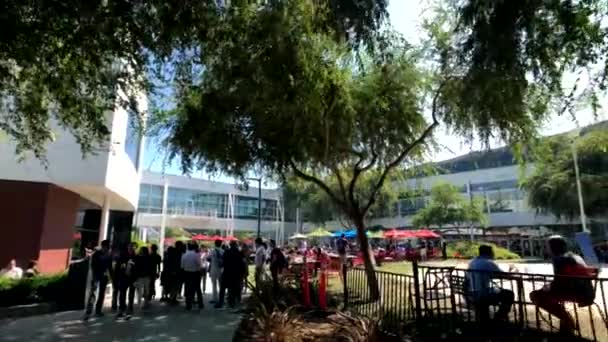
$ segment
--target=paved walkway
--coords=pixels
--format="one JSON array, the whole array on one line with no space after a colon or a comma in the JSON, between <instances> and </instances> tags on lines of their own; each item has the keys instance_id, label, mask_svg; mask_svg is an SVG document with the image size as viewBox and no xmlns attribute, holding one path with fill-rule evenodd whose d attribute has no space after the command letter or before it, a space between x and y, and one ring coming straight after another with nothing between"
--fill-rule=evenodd
<instances>
[{"instance_id":1,"label":"paved walkway","mask_svg":"<svg viewBox=\"0 0 608 342\"><path fill-rule=\"evenodd\" d=\"M199 341L227 342L232 340L234 332L240 321L241 316L228 310L217 310L207 303L211 296L205 293L205 309L199 312L195 310L186 312L183 303L179 306L171 306L154 301L151 308L144 312L136 310L135 315L129 321L115 320L114 315L107 313L105 317L99 318L92 317L87 323L81 322L83 311L73 311L23 318L15 320L0 320L0 341L47 342L53 341L122 342L131 341L135 342L156 341L170 342Z\"/></svg>"}]
</instances>

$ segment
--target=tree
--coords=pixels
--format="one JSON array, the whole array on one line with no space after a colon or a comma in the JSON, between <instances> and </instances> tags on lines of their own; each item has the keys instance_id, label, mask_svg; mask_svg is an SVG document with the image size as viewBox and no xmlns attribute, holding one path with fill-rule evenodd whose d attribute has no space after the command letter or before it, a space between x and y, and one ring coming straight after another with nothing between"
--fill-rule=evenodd
<instances>
[{"instance_id":1,"label":"tree","mask_svg":"<svg viewBox=\"0 0 608 342\"><path fill-rule=\"evenodd\" d=\"M561 113L568 110L574 116L581 102L590 106L596 113L600 106L600 94L605 93L608 73L608 28L605 24L607 13L605 0L574 1L565 0L541 1L532 0L506 1L465 0L456 2L444 2L440 12L447 20L454 33L446 39L439 39L437 46L443 51L441 64L455 73L453 81L446 89L453 100L452 107L492 120L502 127L509 126L513 118L529 112L541 115L547 111ZM454 122L456 128L469 128L468 122ZM575 80L573 85L563 81L567 77ZM484 140L491 139L489 135L479 134Z\"/></svg>"},{"instance_id":2,"label":"tree","mask_svg":"<svg viewBox=\"0 0 608 342\"><path fill-rule=\"evenodd\" d=\"M593 130L581 136L561 135L549 138L541 142L534 154L534 171L523 182L523 188L528 192L528 202L530 206L536 209L538 213L552 214L558 218L572 219L580 216L579 206L574 167L573 148L577 150L581 186L583 195L585 212L591 218L608 214L608 145L608 129Z\"/></svg>"},{"instance_id":3,"label":"tree","mask_svg":"<svg viewBox=\"0 0 608 342\"><path fill-rule=\"evenodd\" d=\"M313 223L322 225L330 221L335 220L339 221L344 228L355 226L339 207L338 208L326 192L314 184L295 177L292 177L285 182L284 188L289 191L289 197L297 199L297 204L301 209L302 219ZM367 218L371 219L375 217L386 217L390 213L399 197L398 192L394 189L393 179L384 183L378 194L378 198L368 211ZM377 172L369 172L360 176L359 185L355 190L357 191L356 197L361 198L367 198L378 176ZM327 184L333 191L338 192L338 180L331 177L323 178L323 182Z\"/></svg>"},{"instance_id":4,"label":"tree","mask_svg":"<svg viewBox=\"0 0 608 342\"><path fill-rule=\"evenodd\" d=\"M457 187L448 183L438 183L433 186L430 193L430 199L428 205L417 213L413 218L412 224L417 227L423 227L436 226L440 229L449 224L454 225L460 235L460 226L463 224L486 226L488 219L485 213L483 201L477 198L470 201L464 198Z\"/></svg>"},{"instance_id":5,"label":"tree","mask_svg":"<svg viewBox=\"0 0 608 342\"><path fill-rule=\"evenodd\" d=\"M212 172L220 170L243 179L249 170L285 177L292 175L317 186L325 192L357 229L359 243L366 247L365 220L386 181L397 167L408 167L421 162L431 142L432 133L441 120L448 123L470 121L470 126L485 134L494 132L503 137L516 136L518 132L527 131L532 118L527 114L509 117L509 126L495 125L497 118L490 120L461 111L447 112L447 96L438 97L447 82L443 70L433 70L434 64L419 60L426 55L387 31L377 37L377 47L355 59L352 45L336 37L335 31L326 25L326 8L307 0L293 1L271 1L260 5L250 4L219 13L214 26L206 28L204 48L196 50L196 59L201 66L200 71L176 96L177 106L164 121L169 134L166 142L172 157L179 157L184 170L203 169ZM363 258L372 298L378 298L379 293L371 258L367 250L363 248ZM368 192L359 192L366 174L377 173ZM334 188L325 182L334 178L337 184Z\"/></svg>"},{"instance_id":6,"label":"tree","mask_svg":"<svg viewBox=\"0 0 608 342\"><path fill-rule=\"evenodd\" d=\"M182 1L154 0L123 0L89 1L71 0L49 1L21 1L7 0L0 5L0 25L3 29L0 40L0 135L7 135L16 145L16 152L21 154L30 151L38 158L44 160L46 144L54 140L54 127L58 126L69 131L80 145L84 154L89 153L107 142L109 132L105 119L105 113L121 107L143 116L143 109L137 105L138 95L153 94L160 104L166 103L174 90L165 88L167 79L175 79L178 86L182 77L190 77L185 63L174 69L169 66L173 60L188 57L191 49L205 42L207 28L214 26L214 20L222 10L216 0ZM387 0L333 0L328 2L332 11L323 24L335 28L336 37L356 43L371 41L386 17ZM249 0L231 0L233 9L254 1ZM139 126L141 120L134 120L133 124Z\"/></svg>"}]
</instances>

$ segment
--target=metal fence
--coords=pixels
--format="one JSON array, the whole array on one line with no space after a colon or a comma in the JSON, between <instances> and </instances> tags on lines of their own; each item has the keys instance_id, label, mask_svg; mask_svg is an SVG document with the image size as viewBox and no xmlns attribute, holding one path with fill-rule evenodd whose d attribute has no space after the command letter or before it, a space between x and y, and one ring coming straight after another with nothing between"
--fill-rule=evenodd
<instances>
[{"instance_id":1,"label":"metal fence","mask_svg":"<svg viewBox=\"0 0 608 342\"><path fill-rule=\"evenodd\" d=\"M346 277L347 291L345 295L346 306L349 310L365 316L382 319L384 327L389 331L400 332L404 325L416 321L432 321L446 329L456 329L459 324L481 323L487 317L480 314L480 309L471 297L467 280L475 276L475 272L448 267L433 267L419 266L414 262L413 274L399 274L377 271L380 298L372 301L365 271L359 268L350 269ZM539 290L554 280L554 275L520 273L491 274L492 287L509 291L513 293L513 303L507 316L508 323L521 329L534 330L550 333L559 331L559 319L536 306L529 297L532 291ZM585 339L595 341L608 341L608 321L605 316L608 311L606 299L608 292L608 278L598 278L590 280L596 297L592 305L582 306L573 301L562 301L563 305L575 323L575 335ZM498 306L489 305L489 317L493 317L496 313Z\"/></svg>"}]
</instances>

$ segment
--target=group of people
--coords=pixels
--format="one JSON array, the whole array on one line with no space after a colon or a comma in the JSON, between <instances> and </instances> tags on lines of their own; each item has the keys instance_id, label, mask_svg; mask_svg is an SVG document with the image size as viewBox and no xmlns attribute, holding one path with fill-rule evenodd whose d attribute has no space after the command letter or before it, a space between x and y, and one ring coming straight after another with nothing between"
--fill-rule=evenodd
<instances>
[{"instance_id":1,"label":"group of people","mask_svg":"<svg viewBox=\"0 0 608 342\"><path fill-rule=\"evenodd\" d=\"M90 264L89 270L86 306L84 320L88 320L94 309L97 316L104 316L102 311L107 286L111 281L112 287L112 297L111 308L113 312L118 311L117 318L130 318L133 312L136 294L141 308L147 308L151 300L155 295L155 282L160 273L161 258L156 245L150 247L144 246L137 250L137 244L131 243L121 250L111 252L109 240L103 240L99 248L92 253L89 260Z\"/></svg>"},{"instance_id":2,"label":"group of people","mask_svg":"<svg viewBox=\"0 0 608 342\"><path fill-rule=\"evenodd\" d=\"M574 302L581 306L592 305L595 295L591 280L595 271L587 266L581 257L569 251L566 240L560 236L552 236L547 241L547 250L551 257L555 276L552 282L546 285L541 289L532 291L529 296L532 303L560 319L560 330L569 334L575 329L575 324L571 315L564 306L564 302ZM499 306L494 318L500 320L506 320L514 302L514 294L511 290L498 287L491 281L495 279L515 279L518 275L510 272L518 272L515 267L511 265L509 272L505 272L493 261L494 255L492 246L482 245L479 249L479 256L471 261L468 267L466 281L468 300L473 303L479 320L483 321L489 319L489 306Z\"/></svg>"},{"instance_id":3,"label":"group of people","mask_svg":"<svg viewBox=\"0 0 608 342\"><path fill-rule=\"evenodd\" d=\"M3 277L11 279L16 280L23 278L31 278L39 274L38 265L37 261L33 260L29 262L25 271L21 268L17 266L17 263L15 259L11 259L6 267L0 270L0 277Z\"/></svg>"},{"instance_id":4,"label":"group of people","mask_svg":"<svg viewBox=\"0 0 608 342\"><path fill-rule=\"evenodd\" d=\"M156 280L160 278L162 292L159 300L178 305L182 292L186 310L191 310L195 306L200 309L204 308L203 294L206 290L207 277L210 278L212 294L210 302L217 308L223 308L227 296L227 303L230 308L234 308L240 304L242 295L246 290L246 280L249 274L251 250L247 244L239 245L235 240L226 245L220 240L215 241L213 247L208 249L193 242L185 243L178 240L174 246L169 246L161 258L157 245L138 247L133 242L120 251L111 250L109 241L104 240L96 250L89 255L90 268L88 278L86 306L84 320L88 320L93 313L97 316L103 316L102 309L108 284L112 284L112 312L117 312L117 318L129 319L133 313L135 298L142 309L148 308L150 302L155 296ZM258 282L266 272L266 265L270 264L270 270L276 286L278 284L278 276L282 271L285 257L274 241L270 241L270 249L259 237L255 242L255 278Z\"/></svg>"}]
</instances>

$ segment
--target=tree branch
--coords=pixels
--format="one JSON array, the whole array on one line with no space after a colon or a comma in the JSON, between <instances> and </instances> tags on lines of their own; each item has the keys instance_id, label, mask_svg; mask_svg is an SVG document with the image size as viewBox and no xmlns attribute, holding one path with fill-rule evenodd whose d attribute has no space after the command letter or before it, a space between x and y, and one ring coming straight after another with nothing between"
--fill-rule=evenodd
<instances>
[{"instance_id":1,"label":"tree branch","mask_svg":"<svg viewBox=\"0 0 608 342\"><path fill-rule=\"evenodd\" d=\"M291 158L289 161L290 166L296 175L304 180L311 182L315 184L325 191L336 204L341 206L345 209L345 203L339 199L323 181L318 178L311 175L305 173L298 168Z\"/></svg>"},{"instance_id":2,"label":"tree branch","mask_svg":"<svg viewBox=\"0 0 608 342\"><path fill-rule=\"evenodd\" d=\"M441 84L434 95L432 103L432 123L424 130L422 134L402 151L399 156L386 166L374 188L367 204L363 209L363 214L367 213L370 207L375 203L376 197L390 171L400 164L415 147L422 143L439 123L437 119L437 102L442 88L445 84Z\"/></svg>"}]
</instances>

